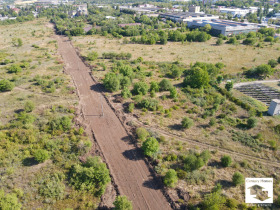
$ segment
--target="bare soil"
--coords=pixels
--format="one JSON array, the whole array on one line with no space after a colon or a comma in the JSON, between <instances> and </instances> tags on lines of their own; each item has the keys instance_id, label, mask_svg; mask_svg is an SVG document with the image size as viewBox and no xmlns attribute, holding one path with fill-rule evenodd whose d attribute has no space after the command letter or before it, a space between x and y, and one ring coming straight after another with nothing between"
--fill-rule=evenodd
<instances>
[{"instance_id":1,"label":"bare soil","mask_svg":"<svg viewBox=\"0 0 280 210\"><path fill-rule=\"evenodd\" d=\"M134 209L171 209L170 205L164 196L162 190L162 183L160 179L154 176L151 170L146 163L142 154L134 145L131 141L131 137L128 134L120 121L105 99L102 93L102 88L99 84L95 83L90 74L90 69L84 64L67 38L59 36L55 36L58 42L58 49L65 63L65 69L66 73L70 74L76 86L80 99L80 104L85 121L88 122L94 134L96 140L99 145L110 170L112 176L120 194L125 195L131 200L132 200Z\"/></svg>"}]
</instances>

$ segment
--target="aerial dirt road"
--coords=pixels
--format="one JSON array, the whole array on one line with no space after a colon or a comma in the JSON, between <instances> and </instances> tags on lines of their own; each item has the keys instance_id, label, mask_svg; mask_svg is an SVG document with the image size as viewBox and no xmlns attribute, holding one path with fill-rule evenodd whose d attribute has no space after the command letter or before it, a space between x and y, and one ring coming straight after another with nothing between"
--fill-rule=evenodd
<instances>
[{"instance_id":1,"label":"aerial dirt road","mask_svg":"<svg viewBox=\"0 0 280 210\"><path fill-rule=\"evenodd\" d=\"M58 51L61 54L65 64L65 70L72 78L76 85L79 96L83 114L86 120L90 125L97 141L101 149L108 166L121 194L127 196L133 203L133 209L147 209L158 210L171 209L171 208L161 190L161 181L153 177L148 167L143 159L143 155L131 144L127 133L119 120L111 108L106 102L105 98L100 93L101 87L93 81L89 73L90 69L84 64L67 38L60 36L56 36L58 43Z\"/></svg>"}]
</instances>

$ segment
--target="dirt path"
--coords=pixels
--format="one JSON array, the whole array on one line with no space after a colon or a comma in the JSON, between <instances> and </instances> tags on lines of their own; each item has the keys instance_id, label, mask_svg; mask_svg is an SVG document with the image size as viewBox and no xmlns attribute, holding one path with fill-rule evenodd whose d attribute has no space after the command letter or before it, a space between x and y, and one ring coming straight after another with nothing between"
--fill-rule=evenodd
<instances>
[{"instance_id":1,"label":"dirt path","mask_svg":"<svg viewBox=\"0 0 280 210\"><path fill-rule=\"evenodd\" d=\"M245 85L258 84L267 83L276 82L280 82L280 80L257 80L259 81L246 82L236 83L234 84L234 88L239 87Z\"/></svg>"},{"instance_id":2,"label":"dirt path","mask_svg":"<svg viewBox=\"0 0 280 210\"><path fill-rule=\"evenodd\" d=\"M90 69L86 67L80 58L79 58L71 44L66 38L60 36L56 36L58 43L58 49L65 63L65 69L68 74L70 74L76 86L80 98L80 102L85 120L89 123L97 141L104 155L104 157L108 165L115 182L121 194L128 196L129 199L133 201L133 205L134 209L150 209L157 210L172 209L161 191L162 185L160 180L154 177L143 159L142 153L137 150L134 145L130 143L130 138L119 120L104 98L100 93L101 89L100 86L93 81L90 75Z\"/></svg>"}]
</instances>

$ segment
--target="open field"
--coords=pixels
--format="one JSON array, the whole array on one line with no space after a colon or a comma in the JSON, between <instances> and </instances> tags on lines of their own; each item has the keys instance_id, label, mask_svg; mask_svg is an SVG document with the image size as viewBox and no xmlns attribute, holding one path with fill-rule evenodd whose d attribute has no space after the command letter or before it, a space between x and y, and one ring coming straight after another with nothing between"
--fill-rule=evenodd
<instances>
[{"instance_id":1,"label":"open field","mask_svg":"<svg viewBox=\"0 0 280 210\"><path fill-rule=\"evenodd\" d=\"M188 65L192 63L193 65L196 61L214 63L221 62L227 65L223 73L228 74L242 72L242 67L249 68L268 62L269 59L278 59L280 52L280 44L279 42L273 45L265 44L263 48L258 48L250 46L246 46L241 44L236 46L229 44L224 44L220 46L216 46L216 37L206 42L197 42L187 43L169 42L165 45L154 45L132 44L123 44L122 40L106 38L106 37L94 35L96 36L73 37L73 42L77 47L81 48L86 55L88 51L94 50L98 51L100 55L105 52L128 52L132 54L132 60L142 56L145 61L164 62L170 62L179 61Z\"/></svg>"},{"instance_id":2,"label":"open field","mask_svg":"<svg viewBox=\"0 0 280 210\"><path fill-rule=\"evenodd\" d=\"M34 209L97 208L100 202L99 197L87 192L81 192L73 188L69 182L69 171L73 165L80 164L79 158L86 155L90 150L91 142L82 129L73 123L79 99L76 92L70 76L64 74L62 57L57 53L57 45L52 28L45 27L48 21L44 19L39 19L35 21L5 26L0 26L0 80L7 79L16 86L10 91L0 93L0 171L1 175L0 188L7 194L15 196L15 201L18 200L23 209ZM44 153L47 160L40 162L35 158L37 151ZM62 119L66 120L63 129L56 127ZM19 37L22 41L22 47L16 43ZM13 66L19 72L10 72ZM51 121L54 129L50 127Z\"/></svg>"}]
</instances>

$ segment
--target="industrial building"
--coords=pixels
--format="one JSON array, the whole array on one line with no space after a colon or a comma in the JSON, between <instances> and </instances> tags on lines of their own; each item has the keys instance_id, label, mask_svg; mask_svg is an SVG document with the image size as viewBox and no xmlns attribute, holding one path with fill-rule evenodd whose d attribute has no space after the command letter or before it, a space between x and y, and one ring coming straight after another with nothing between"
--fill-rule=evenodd
<instances>
[{"instance_id":1,"label":"industrial building","mask_svg":"<svg viewBox=\"0 0 280 210\"><path fill-rule=\"evenodd\" d=\"M160 14L160 17L166 19L171 20L177 22L187 22L196 20L197 21L209 20L213 19L217 19L220 17L218 16L217 16L209 14L198 13L188 12L182 12L180 13L164 13Z\"/></svg>"},{"instance_id":2,"label":"industrial building","mask_svg":"<svg viewBox=\"0 0 280 210\"><path fill-rule=\"evenodd\" d=\"M200 12L200 6L192 5L190 6L189 7L189 12L198 13Z\"/></svg>"},{"instance_id":3,"label":"industrial building","mask_svg":"<svg viewBox=\"0 0 280 210\"><path fill-rule=\"evenodd\" d=\"M242 33L247 33L252 31L256 32L258 29L259 28L257 24L249 23L245 23L232 21L219 19L212 19L210 20L204 20L200 21L196 20L190 21L187 22L189 28L198 28L203 27L208 24L211 25L211 33L215 35L223 34L223 35L227 36L232 35L236 35Z\"/></svg>"}]
</instances>

